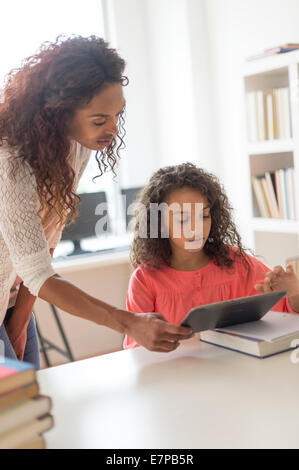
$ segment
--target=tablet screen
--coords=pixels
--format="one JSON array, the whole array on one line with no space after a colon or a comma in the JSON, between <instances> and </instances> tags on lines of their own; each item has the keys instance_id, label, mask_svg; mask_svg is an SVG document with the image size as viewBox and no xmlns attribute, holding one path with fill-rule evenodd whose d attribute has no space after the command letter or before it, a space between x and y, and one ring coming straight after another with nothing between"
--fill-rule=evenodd
<instances>
[{"instance_id":1,"label":"tablet screen","mask_svg":"<svg viewBox=\"0 0 299 470\"><path fill-rule=\"evenodd\" d=\"M263 317L280 299L286 295L286 291L281 291L272 293L254 295L205 305L193 308L188 313L180 325L191 327L194 332L198 332L217 328L221 328L245 322L256 321Z\"/></svg>"}]
</instances>

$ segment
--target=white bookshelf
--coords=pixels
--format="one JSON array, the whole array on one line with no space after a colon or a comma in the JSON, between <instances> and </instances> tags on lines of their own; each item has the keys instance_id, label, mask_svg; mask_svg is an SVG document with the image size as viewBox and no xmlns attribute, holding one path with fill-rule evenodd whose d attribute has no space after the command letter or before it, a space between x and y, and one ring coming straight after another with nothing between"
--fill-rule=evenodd
<instances>
[{"instance_id":1,"label":"white bookshelf","mask_svg":"<svg viewBox=\"0 0 299 470\"><path fill-rule=\"evenodd\" d=\"M259 142L252 143L248 143L247 151L249 155L272 154L274 153L289 152L294 152L294 143L293 139L285 139L283 140L267 140Z\"/></svg>"},{"instance_id":2,"label":"white bookshelf","mask_svg":"<svg viewBox=\"0 0 299 470\"><path fill-rule=\"evenodd\" d=\"M255 253L264 257L264 261L271 267L277 264L284 264L287 258L299 255L299 185L295 183L299 182L299 50L293 52L271 56L246 63L243 70L243 76L245 100L245 106L247 106L247 94L260 91L267 92L271 89L284 88L289 87L290 127L290 137L283 139L278 138L250 141L250 132L247 132L246 153L247 162L244 189L247 188L250 205L249 223L248 225L250 245L254 249ZM267 172L274 173L279 169L294 168L294 189L293 196L295 204L295 210L294 219L262 217L251 183L252 177L260 178ZM248 120L247 108L246 110L246 120Z\"/></svg>"}]
</instances>

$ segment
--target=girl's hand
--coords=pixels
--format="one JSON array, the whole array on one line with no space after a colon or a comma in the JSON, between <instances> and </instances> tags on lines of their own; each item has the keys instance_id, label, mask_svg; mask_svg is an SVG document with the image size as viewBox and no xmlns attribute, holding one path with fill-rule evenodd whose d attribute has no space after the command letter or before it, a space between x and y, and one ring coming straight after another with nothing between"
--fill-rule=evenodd
<instances>
[{"instance_id":1,"label":"girl's hand","mask_svg":"<svg viewBox=\"0 0 299 470\"><path fill-rule=\"evenodd\" d=\"M151 351L164 352L168 352L176 349L179 345L179 341L193 337L192 329L169 323L165 319L160 313L145 313L141 314L139 313L134 315L126 329L125 333L134 338L137 343Z\"/></svg>"},{"instance_id":2,"label":"girl's hand","mask_svg":"<svg viewBox=\"0 0 299 470\"><path fill-rule=\"evenodd\" d=\"M299 295L299 280L295 273L292 265L287 265L285 271L282 266L277 266L271 271L267 272L264 279L264 283L259 283L254 286L255 289L264 293L274 292L275 291L286 290L289 298L294 296Z\"/></svg>"}]
</instances>

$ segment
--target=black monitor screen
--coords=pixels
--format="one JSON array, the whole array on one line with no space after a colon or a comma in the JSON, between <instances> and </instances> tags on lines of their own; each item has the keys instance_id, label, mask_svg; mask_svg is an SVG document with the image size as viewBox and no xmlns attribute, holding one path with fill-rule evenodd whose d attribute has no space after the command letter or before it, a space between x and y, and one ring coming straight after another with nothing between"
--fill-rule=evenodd
<instances>
[{"instance_id":1,"label":"black monitor screen","mask_svg":"<svg viewBox=\"0 0 299 470\"><path fill-rule=\"evenodd\" d=\"M122 189L121 192L123 199L125 213L126 223L126 228L128 231L128 227L129 223L133 216L134 208L130 209L128 214L128 209L131 204L135 202L140 192L143 188L144 187L133 187L135 188Z\"/></svg>"},{"instance_id":2,"label":"black monitor screen","mask_svg":"<svg viewBox=\"0 0 299 470\"><path fill-rule=\"evenodd\" d=\"M79 214L75 220L71 225L65 227L62 233L61 240L70 240L74 242L75 247L79 248L80 240L84 238L94 237L106 233L111 232L111 227L108 215L106 192L96 192L94 193L84 193L79 195L81 200L77 208Z\"/></svg>"}]
</instances>

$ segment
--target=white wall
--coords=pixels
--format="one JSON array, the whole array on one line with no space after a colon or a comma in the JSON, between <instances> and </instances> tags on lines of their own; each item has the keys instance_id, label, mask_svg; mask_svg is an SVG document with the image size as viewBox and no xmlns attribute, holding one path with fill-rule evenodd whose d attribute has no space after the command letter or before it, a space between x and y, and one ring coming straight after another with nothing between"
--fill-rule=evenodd
<instances>
[{"instance_id":1,"label":"white wall","mask_svg":"<svg viewBox=\"0 0 299 470\"><path fill-rule=\"evenodd\" d=\"M106 36L113 47L116 47L121 56L127 61L125 72L130 82L128 86L124 88L124 92L126 100L126 149L121 152L120 170L118 179L123 187L130 187L143 185L147 180L155 167L159 157L157 149L157 141L156 128L154 120L154 109L152 75L150 67L147 28L147 21L144 1L136 0L103 0L106 19L109 25Z\"/></svg>"},{"instance_id":2,"label":"white wall","mask_svg":"<svg viewBox=\"0 0 299 470\"><path fill-rule=\"evenodd\" d=\"M115 45L127 61L127 73L130 79L130 85L125 91L127 99L127 150L123 154L121 165L120 179L123 186L132 186L145 184L153 171L162 166L189 160L195 162L208 170L216 173L224 184L232 205L235 209L235 220L239 228L245 244L251 244L251 238L247 233L248 215L250 211L250 203L242 176L246 171L244 102L242 68L246 57L269 47L288 42L299 42L299 30L298 26L299 0L102 0L109 6L112 37Z\"/></svg>"},{"instance_id":3,"label":"white wall","mask_svg":"<svg viewBox=\"0 0 299 470\"><path fill-rule=\"evenodd\" d=\"M214 157L210 107L208 66L203 2L195 0L103 0L109 19L108 37L127 61L126 71L131 83L124 91L127 99L126 138L127 150L122 154L120 182L125 186L132 186L145 184L153 171L162 166L191 160L210 170L214 169Z\"/></svg>"},{"instance_id":4,"label":"white wall","mask_svg":"<svg viewBox=\"0 0 299 470\"><path fill-rule=\"evenodd\" d=\"M246 217L249 202L244 195L242 174L246 163L246 155L244 151L245 136L243 91L241 75L244 62L247 56L260 52L270 47L290 42L299 43L299 30L298 26L299 10L299 0L203 0L205 6L208 36L211 86L211 91L213 99L213 133L215 141L217 162L216 167L217 174L223 180L232 204L235 208L236 221L246 244L246 229L248 221Z\"/></svg>"}]
</instances>

